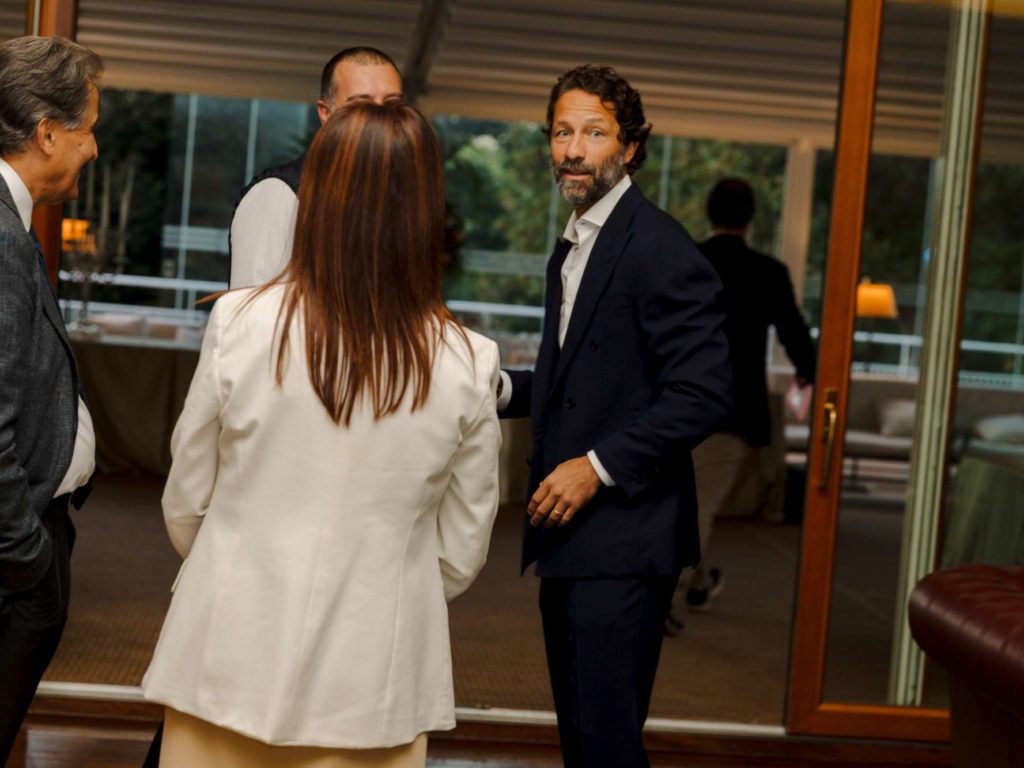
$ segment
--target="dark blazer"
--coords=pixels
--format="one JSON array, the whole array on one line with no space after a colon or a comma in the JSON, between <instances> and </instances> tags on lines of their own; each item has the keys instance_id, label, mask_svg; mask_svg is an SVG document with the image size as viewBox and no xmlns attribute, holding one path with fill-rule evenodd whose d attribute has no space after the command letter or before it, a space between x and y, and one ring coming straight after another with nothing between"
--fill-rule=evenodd
<instances>
[{"instance_id":1,"label":"dark blazer","mask_svg":"<svg viewBox=\"0 0 1024 768\"><path fill-rule=\"evenodd\" d=\"M50 564L51 544L40 518L70 465L76 437L79 383L77 369L56 300L39 261L39 255L30 235L25 231L6 183L0 177L0 596L30 588L44 576Z\"/></svg>"},{"instance_id":2,"label":"dark blazer","mask_svg":"<svg viewBox=\"0 0 1024 768\"><path fill-rule=\"evenodd\" d=\"M544 328L535 371L509 371L513 387L511 402L502 416L532 416L533 453L528 494L560 463L593 450L617 485L600 488L592 500L563 528L526 527L521 567L537 560L537 575L581 577L670 574L699 559L695 490L690 450L716 429L730 407L730 372L723 314L716 298L721 286L714 272L679 223L648 202L634 184L623 195L600 232L588 260L562 349L558 349L557 332L562 295L560 272L570 245L560 240L548 264Z\"/></svg>"},{"instance_id":3,"label":"dark blazer","mask_svg":"<svg viewBox=\"0 0 1024 768\"><path fill-rule=\"evenodd\" d=\"M797 304L787 267L782 262L749 248L740 236L718 234L699 246L718 274L724 287L722 299L726 315L726 332L729 342L734 385L734 409L721 429L742 436L750 446L766 446L770 440L770 416L765 365L768 327L773 326L799 376L811 384L815 375L815 349L809 330Z\"/></svg>"}]
</instances>

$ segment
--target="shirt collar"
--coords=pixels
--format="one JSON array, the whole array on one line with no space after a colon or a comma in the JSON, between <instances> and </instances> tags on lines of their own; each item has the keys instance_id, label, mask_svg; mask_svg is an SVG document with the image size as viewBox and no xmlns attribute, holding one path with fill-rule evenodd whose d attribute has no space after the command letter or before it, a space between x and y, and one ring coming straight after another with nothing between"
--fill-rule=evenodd
<instances>
[{"instance_id":1,"label":"shirt collar","mask_svg":"<svg viewBox=\"0 0 1024 768\"><path fill-rule=\"evenodd\" d=\"M27 232L31 227L33 204L31 195L27 187L18 174L10 164L0 157L0 175L6 183L10 191L19 215Z\"/></svg>"},{"instance_id":2,"label":"shirt collar","mask_svg":"<svg viewBox=\"0 0 1024 768\"><path fill-rule=\"evenodd\" d=\"M578 219L575 210L571 215L563 234L564 238L574 243L578 243L576 228L577 222L589 224L595 231L601 229L622 197L631 185L631 177L627 174L603 197L595 203Z\"/></svg>"}]
</instances>

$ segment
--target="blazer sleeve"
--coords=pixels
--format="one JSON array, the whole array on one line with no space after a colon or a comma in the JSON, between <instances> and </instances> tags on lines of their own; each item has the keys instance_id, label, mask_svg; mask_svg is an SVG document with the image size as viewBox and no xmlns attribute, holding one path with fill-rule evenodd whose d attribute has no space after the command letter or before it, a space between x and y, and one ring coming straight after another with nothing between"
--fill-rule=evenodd
<instances>
[{"instance_id":1,"label":"blazer sleeve","mask_svg":"<svg viewBox=\"0 0 1024 768\"><path fill-rule=\"evenodd\" d=\"M522 418L530 415L533 372L532 370L506 370L511 382L512 389L511 398L507 406L500 414L500 418Z\"/></svg>"},{"instance_id":2,"label":"blazer sleeve","mask_svg":"<svg viewBox=\"0 0 1024 768\"><path fill-rule=\"evenodd\" d=\"M270 178L255 184L240 201L231 222L231 252L230 289L258 286L274 278L284 269L291 255L298 201L292 189L280 179Z\"/></svg>"},{"instance_id":3,"label":"blazer sleeve","mask_svg":"<svg viewBox=\"0 0 1024 768\"><path fill-rule=\"evenodd\" d=\"M636 308L647 361L657 378L658 395L651 405L625 428L606 437L593 448L603 466L627 496L636 496L650 483L666 459L695 447L717 428L731 409L731 371L722 309L717 299L722 287L712 267L689 241L677 236L652 239L635 258L634 285Z\"/></svg>"},{"instance_id":4,"label":"blazer sleeve","mask_svg":"<svg viewBox=\"0 0 1024 768\"><path fill-rule=\"evenodd\" d=\"M222 302L218 302L211 313L204 338L197 367L181 413L171 438L171 465L162 499L163 513L169 536L175 549L183 558L187 557L198 533L216 484L218 461L218 445L220 433L221 388L218 366L223 321Z\"/></svg>"},{"instance_id":5,"label":"blazer sleeve","mask_svg":"<svg viewBox=\"0 0 1024 768\"><path fill-rule=\"evenodd\" d=\"M486 358L478 352L476 364L482 365L487 373L488 391L475 417L466 429L453 457L451 478L438 510L437 531L439 559L446 600L452 600L468 588L485 563L492 529L499 502L498 463L501 435L496 408L496 391L498 375L497 347L489 347Z\"/></svg>"},{"instance_id":6,"label":"blazer sleeve","mask_svg":"<svg viewBox=\"0 0 1024 768\"><path fill-rule=\"evenodd\" d=\"M788 269L785 264L778 262L779 269L773 294L773 312L771 320L776 329L779 339L796 370L797 375L809 383L813 383L815 377L816 359L815 347L807 325L795 299L795 295Z\"/></svg>"},{"instance_id":7,"label":"blazer sleeve","mask_svg":"<svg viewBox=\"0 0 1024 768\"><path fill-rule=\"evenodd\" d=\"M33 351L31 330L34 313L41 310L33 296L35 285L25 265L35 266L35 253L25 250L11 233L0 231L0 339L4 339L0 347L0 594L16 592L33 587L45 574L49 566L52 552L50 539L31 504L28 477L19 457L29 448L17 445L16 428L22 402L31 385Z\"/></svg>"}]
</instances>

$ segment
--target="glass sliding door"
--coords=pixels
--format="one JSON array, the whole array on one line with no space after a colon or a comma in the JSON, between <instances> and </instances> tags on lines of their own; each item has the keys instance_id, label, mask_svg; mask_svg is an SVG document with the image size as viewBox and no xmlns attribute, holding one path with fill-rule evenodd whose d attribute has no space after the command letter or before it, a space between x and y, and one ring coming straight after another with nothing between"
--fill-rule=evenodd
<instances>
[{"instance_id":1,"label":"glass sliding door","mask_svg":"<svg viewBox=\"0 0 1024 768\"><path fill-rule=\"evenodd\" d=\"M825 701L888 704L895 625L903 618L897 608L908 507L911 456L914 448L915 404L921 385L921 332L927 311L930 228L934 220L933 169L938 160L945 88L951 23L953 17L947 5L887 2L884 9L872 149L864 211L863 243L855 288L853 346L848 389L847 419L839 493L823 696Z\"/></svg>"},{"instance_id":2,"label":"glass sliding door","mask_svg":"<svg viewBox=\"0 0 1024 768\"><path fill-rule=\"evenodd\" d=\"M812 439L812 468L803 555L789 722L792 732L932 740L949 738L946 710L922 706L923 660L906 627L905 602L915 582L935 568L945 478L940 471L951 446L961 445L951 413L962 278L966 261L984 66L988 51L989 4L982 2L926 3L894 1L870 3L852 1L845 91L841 109L841 127L859 113L861 134L839 134L833 179L835 186L823 303L822 348L837 351L822 358ZM877 24L873 45L857 49L856 29L861 15ZM877 66L877 83L867 83L872 63ZM838 208L844 193L852 210ZM941 694L926 703L942 706Z\"/></svg>"},{"instance_id":3,"label":"glass sliding door","mask_svg":"<svg viewBox=\"0 0 1024 768\"><path fill-rule=\"evenodd\" d=\"M973 562L1009 567L1024 565L1024 516L1019 505L1024 495L1024 221L1019 212L1024 195L1024 94L1019 53L1024 42L1024 10L1020 3L994 2L977 171L974 189L974 213L964 280L964 296L952 424L952 446L945 464L946 491L935 559L942 568ZM921 700L940 706L948 702L948 684L940 667L928 664L923 668Z\"/></svg>"}]
</instances>

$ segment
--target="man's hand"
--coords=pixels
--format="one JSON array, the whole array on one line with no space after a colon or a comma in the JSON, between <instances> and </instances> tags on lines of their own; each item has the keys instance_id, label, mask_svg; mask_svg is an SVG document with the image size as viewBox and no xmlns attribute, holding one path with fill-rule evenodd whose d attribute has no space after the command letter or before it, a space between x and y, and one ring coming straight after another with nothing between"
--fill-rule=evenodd
<instances>
[{"instance_id":1,"label":"man's hand","mask_svg":"<svg viewBox=\"0 0 1024 768\"><path fill-rule=\"evenodd\" d=\"M531 525L537 526L543 523L545 527L564 526L572 519L576 512L588 503L602 484L588 456L584 456L563 462L546 478L540 484L528 505Z\"/></svg>"}]
</instances>

